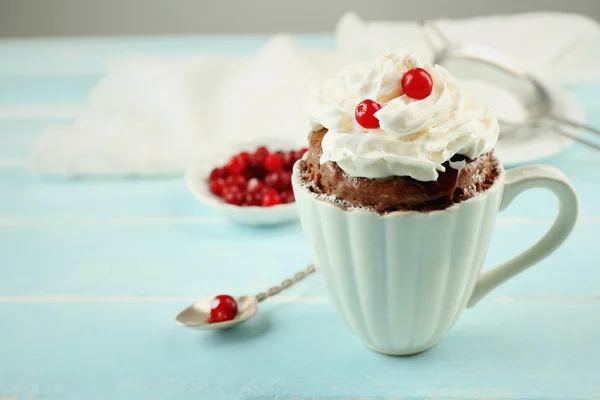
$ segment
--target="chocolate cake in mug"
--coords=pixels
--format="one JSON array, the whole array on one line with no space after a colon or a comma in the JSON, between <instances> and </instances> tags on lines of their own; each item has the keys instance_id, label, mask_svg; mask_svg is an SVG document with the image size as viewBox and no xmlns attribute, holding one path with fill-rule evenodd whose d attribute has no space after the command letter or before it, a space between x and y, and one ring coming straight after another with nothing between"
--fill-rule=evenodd
<instances>
[{"instance_id":1,"label":"chocolate cake in mug","mask_svg":"<svg viewBox=\"0 0 600 400\"><path fill-rule=\"evenodd\" d=\"M467 306L473 305L495 287L548 255L564 241L575 223L577 212L576 195L563 174L553 167L533 165L506 171L493 153L499 134L498 121L491 111L468 100L457 81L442 66L423 63L415 55L402 51L387 51L376 59L346 67L338 75L312 90L307 112L310 125L308 154L295 164L292 182L299 214L317 270L322 277L332 303L348 327L368 347L379 352L398 355L413 354L434 346ZM497 212L507 206L517 194L532 187L547 187L559 198L560 208L556 223L541 241L522 254L490 271L480 274Z\"/></svg>"},{"instance_id":2,"label":"chocolate cake in mug","mask_svg":"<svg viewBox=\"0 0 600 400\"><path fill-rule=\"evenodd\" d=\"M382 213L400 210L422 210L441 209L469 198L491 186L497 174L497 161L492 153L499 131L498 121L490 111L468 103L457 82L443 67L424 64L409 53L388 51L372 62L348 67L335 78L315 89L309 106L308 115L312 130L309 136L309 152L304 169L304 178L316 192L336 199L343 205L370 208ZM375 102L373 129L361 125L361 119L356 117L357 105L365 100ZM407 73L417 76L403 86L402 79ZM419 85L416 97L410 90L412 86Z\"/></svg>"}]
</instances>

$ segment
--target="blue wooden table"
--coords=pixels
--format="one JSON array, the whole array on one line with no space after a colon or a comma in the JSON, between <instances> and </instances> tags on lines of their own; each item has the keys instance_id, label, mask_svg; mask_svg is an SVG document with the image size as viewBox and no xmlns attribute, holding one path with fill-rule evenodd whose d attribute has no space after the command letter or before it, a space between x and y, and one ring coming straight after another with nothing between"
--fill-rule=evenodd
<instances>
[{"instance_id":1,"label":"blue wooden table","mask_svg":"<svg viewBox=\"0 0 600 400\"><path fill-rule=\"evenodd\" d=\"M598 236L600 232L600 156L587 148L575 144L545 162L563 169L580 195L581 215L575 231L563 247L539 265L496 290L477 307L466 312L442 342L428 353L406 358L387 357L367 350L348 332L327 301L319 280L314 277L263 304L257 317L239 329L217 333L190 331L175 325L174 315L196 297L223 292L244 294L261 291L311 262L299 224L263 229L237 227L196 202L187 192L182 179L100 180L42 179L28 174L24 166L33 142L48 124L71 122L110 58L140 54L176 54L207 51L252 53L266 41L266 37L0 41L0 399L256 399L260 398L545 399L600 399L600 278ZM540 190L524 194L499 218L485 266L492 266L531 245L549 226L556 211L556 203L550 194ZM585 105L588 122L600 126L600 84L569 88ZM303 46L333 47L331 36L303 36L298 39Z\"/></svg>"}]
</instances>

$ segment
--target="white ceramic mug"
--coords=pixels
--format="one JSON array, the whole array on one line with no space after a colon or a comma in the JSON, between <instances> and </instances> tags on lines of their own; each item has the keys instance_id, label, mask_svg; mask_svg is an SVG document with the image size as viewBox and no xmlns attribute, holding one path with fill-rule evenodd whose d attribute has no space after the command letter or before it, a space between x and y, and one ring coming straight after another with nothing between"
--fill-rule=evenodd
<instances>
[{"instance_id":1,"label":"white ceramic mug","mask_svg":"<svg viewBox=\"0 0 600 400\"><path fill-rule=\"evenodd\" d=\"M373 350L391 355L408 355L424 351L434 346L451 327L465 308L473 306L494 288L547 256L563 243L576 223L578 205L576 194L563 173L556 168L539 165L524 166L507 171L501 170L492 187L468 200L443 210L428 212L401 211L383 215L364 210L345 211L328 201L320 199L300 183L298 162L292 180L298 210L316 268L323 280L333 305L351 331L359 337L364 344ZM560 200L560 209L555 222L545 236L529 249L501 265L484 273L480 273L497 213L507 207L517 195L528 189L538 187L550 189Z\"/></svg>"}]
</instances>

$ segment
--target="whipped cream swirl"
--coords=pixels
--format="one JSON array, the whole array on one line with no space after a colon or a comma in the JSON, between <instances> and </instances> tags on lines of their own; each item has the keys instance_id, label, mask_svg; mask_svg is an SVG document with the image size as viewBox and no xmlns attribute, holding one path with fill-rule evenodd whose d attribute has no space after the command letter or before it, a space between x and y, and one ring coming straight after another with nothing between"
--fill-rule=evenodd
<instances>
[{"instance_id":1,"label":"whipped cream swirl","mask_svg":"<svg viewBox=\"0 0 600 400\"><path fill-rule=\"evenodd\" d=\"M354 177L383 178L393 176L409 176L420 181L432 181L438 179L438 171L444 171L444 163L457 153L473 159L492 150L498 138L499 126L496 118L491 111L467 101L456 79L441 66L422 63L414 56L404 51L388 51L373 61L346 67L335 78L328 80L320 87L313 88L307 110L308 119L313 131L328 129L322 143L323 153L320 162L334 161L349 175ZM432 76L433 90L430 96L422 100L416 100L400 93L400 82L405 71L418 67L425 69ZM374 114L380 123L380 128L369 130L360 126L354 116L356 105L366 99L377 101L383 107Z\"/></svg>"}]
</instances>

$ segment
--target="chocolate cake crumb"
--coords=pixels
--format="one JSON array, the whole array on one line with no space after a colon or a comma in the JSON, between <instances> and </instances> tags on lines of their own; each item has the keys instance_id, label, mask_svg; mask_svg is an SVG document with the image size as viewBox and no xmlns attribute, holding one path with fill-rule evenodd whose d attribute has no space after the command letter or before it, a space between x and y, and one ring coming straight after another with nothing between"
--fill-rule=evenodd
<instances>
[{"instance_id":1,"label":"chocolate cake crumb","mask_svg":"<svg viewBox=\"0 0 600 400\"><path fill-rule=\"evenodd\" d=\"M381 179L374 179L358 177L351 177L334 162L320 163L322 151L321 143L327 129L309 133L309 150L305 160L301 161L300 167L303 179L309 189L319 197L344 209L368 209L383 214L395 211L424 211L441 210L466 200L490 188L493 184L498 174L499 163L492 152L484 154L474 160L468 160L462 156L467 162L462 170L447 171L446 176L441 174L437 182L420 182L408 177L393 177ZM454 172L454 180L447 178Z\"/></svg>"}]
</instances>

